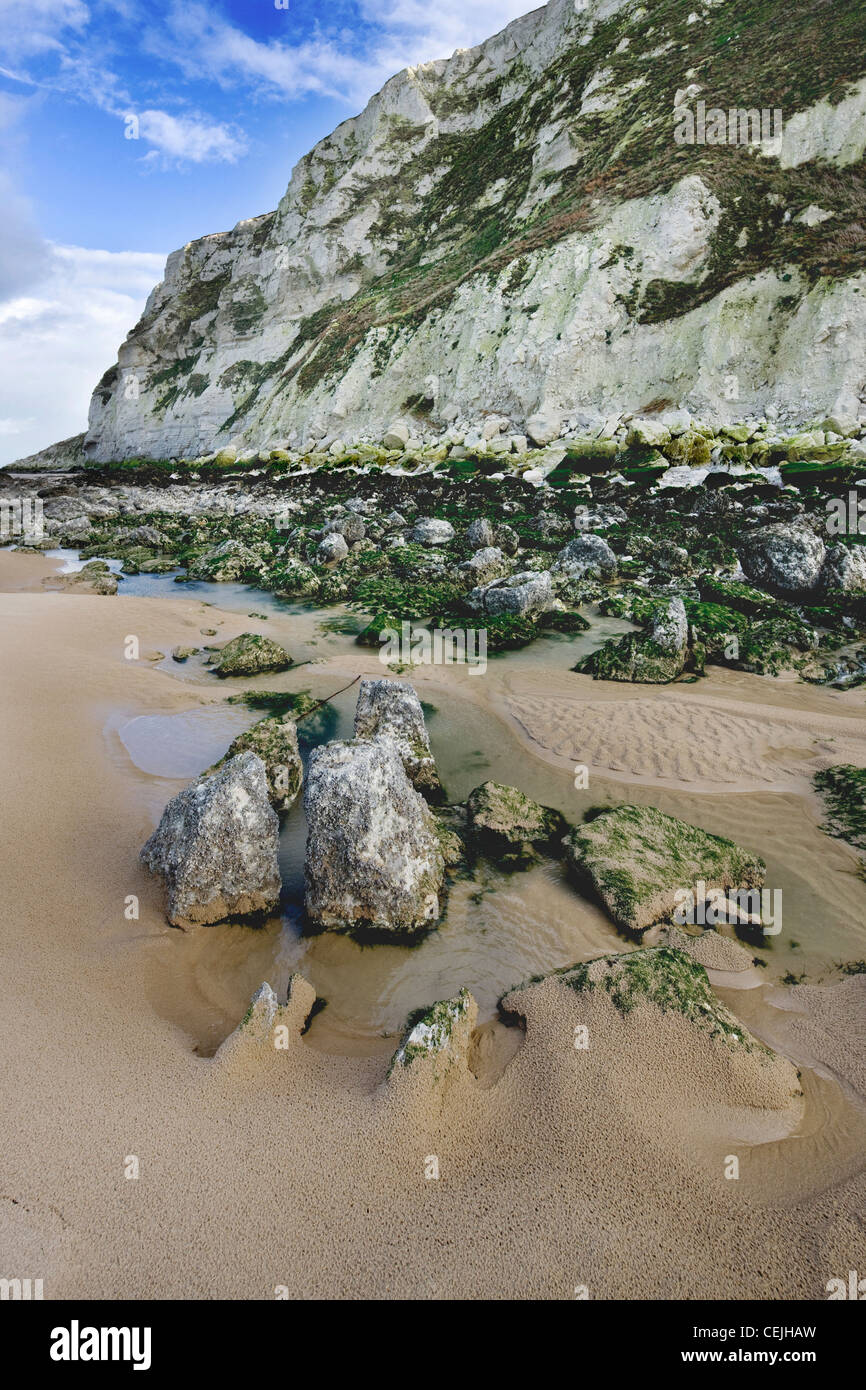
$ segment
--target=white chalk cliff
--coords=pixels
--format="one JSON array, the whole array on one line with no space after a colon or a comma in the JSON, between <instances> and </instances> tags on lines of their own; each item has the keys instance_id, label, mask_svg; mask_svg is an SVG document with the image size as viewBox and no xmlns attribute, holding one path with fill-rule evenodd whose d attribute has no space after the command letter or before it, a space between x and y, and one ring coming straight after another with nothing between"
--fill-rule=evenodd
<instances>
[{"instance_id":1,"label":"white chalk cliff","mask_svg":"<svg viewBox=\"0 0 866 1390\"><path fill-rule=\"evenodd\" d=\"M639 5L618 0L552 0L476 48L404 71L299 163L277 211L191 243L169 257L164 278L94 393L84 451L92 460L195 457L230 444L243 448L308 447L324 439L380 439L396 418L425 438L455 421L497 411L541 443L553 438L577 411L593 421L675 405L723 422L772 411L793 422L828 413L856 418L866 413L866 263L863 228L866 60L855 0L841 0L813 15L804 0L747 5L711 0ZM785 133L776 148L676 144L674 107L700 100L709 107L782 109Z\"/></svg>"}]
</instances>

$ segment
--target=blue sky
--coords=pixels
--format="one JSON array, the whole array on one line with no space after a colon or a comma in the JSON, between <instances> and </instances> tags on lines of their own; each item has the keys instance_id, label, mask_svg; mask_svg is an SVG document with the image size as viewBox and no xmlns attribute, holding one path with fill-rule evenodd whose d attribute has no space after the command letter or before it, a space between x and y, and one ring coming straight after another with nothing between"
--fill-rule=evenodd
<instances>
[{"instance_id":1,"label":"blue sky","mask_svg":"<svg viewBox=\"0 0 866 1390\"><path fill-rule=\"evenodd\" d=\"M298 158L341 121L358 112L388 77L401 68L476 44L534 5L531 0L287 0L185 0L0 0L0 329L0 464L84 429L90 392L139 315L171 249L276 206Z\"/></svg>"}]
</instances>

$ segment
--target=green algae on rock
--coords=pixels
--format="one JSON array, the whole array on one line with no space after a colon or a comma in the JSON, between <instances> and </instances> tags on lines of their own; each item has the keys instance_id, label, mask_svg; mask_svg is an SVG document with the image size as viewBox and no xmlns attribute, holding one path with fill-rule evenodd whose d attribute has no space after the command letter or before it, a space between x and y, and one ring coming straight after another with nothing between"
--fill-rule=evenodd
<instances>
[{"instance_id":1,"label":"green algae on rock","mask_svg":"<svg viewBox=\"0 0 866 1390\"><path fill-rule=\"evenodd\" d=\"M866 770L852 765L837 765L815 773L813 782L816 789L822 796L829 816L822 828L830 835L844 839L857 848L866 850Z\"/></svg>"},{"instance_id":2,"label":"green algae on rock","mask_svg":"<svg viewBox=\"0 0 866 1390\"><path fill-rule=\"evenodd\" d=\"M576 993L604 990L622 1015L627 1016L643 1004L653 1005L662 1011L679 1013L727 1047L771 1058L775 1055L749 1032L712 992L705 968L684 950L663 946L606 955L536 977L502 998L499 1011L507 1017L515 1011L511 996L551 980L558 981Z\"/></svg>"},{"instance_id":3,"label":"green algae on rock","mask_svg":"<svg viewBox=\"0 0 866 1390\"><path fill-rule=\"evenodd\" d=\"M528 866L538 859L538 850L551 852L566 830L565 818L555 809L539 805L516 788L487 781L472 792L467 801L468 822L477 846L486 856L507 867Z\"/></svg>"},{"instance_id":4,"label":"green algae on rock","mask_svg":"<svg viewBox=\"0 0 866 1390\"><path fill-rule=\"evenodd\" d=\"M284 670L291 666L292 660L284 648L270 638L257 634L245 633L229 641L220 651L219 660L213 671L220 677L251 675Z\"/></svg>"},{"instance_id":5,"label":"green algae on rock","mask_svg":"<svg viewBox=\"0 0 866 1390\"><path fill-rule=\"evenodd\" d=\"M683 899L677 895L693 891L700 881L708 893L720 889L751 890L762 886L767 868L760 858L727 839L709 833L649 806L624 805L602 812L573 829L564 841L566 860L577 879L590 885L619 927L639 938L651 925L668 919Z\"/></svg>"},{"instance_id":6,"label":"green algae on rock","mask_svg":"<svg viewBox=\"0 0 866 1390\"><path fill-rule=\"evenodd\" d=\"M407 1021L401 1043L392 1060L388 1072L389 1078L400 1068L409 1068L420 1061L429 1060L434 1064L434 1075L438 1078L465 1055L476 1011L472 996L464 987L455 997L415 1011Z\"/></svg>"}]
</instances>

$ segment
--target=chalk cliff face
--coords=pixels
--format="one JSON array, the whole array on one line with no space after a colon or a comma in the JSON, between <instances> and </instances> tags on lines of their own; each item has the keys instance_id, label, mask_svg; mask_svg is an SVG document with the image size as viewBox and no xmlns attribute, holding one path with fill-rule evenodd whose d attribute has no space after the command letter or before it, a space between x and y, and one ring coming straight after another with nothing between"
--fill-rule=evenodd
<instances>
[{"instance_id":1,"label":"chalk cliff face","mask_svg":"<svg viewBox=\"0 0 866 1390\"><path fill-rule=\"evenodd\" d=\"M855 418L866 413L865 58L858 0L653 0L645 6L611 0L553 0L475 49L404 71L298 164L278 210L190 244L169 256L165 277L94 393L84 451L92 459L195 457L230 444L241 448L308 447L325 439L379 439L396 418L425 438L455 422L498 411L542 443L581 414L587 422L676 405L724 422L773 410L792 423L829 412ZM782 138L757 148L741 144L677 144L675 110L700 103L723 110L780 109Z\"/></svg>"}]
</instances>

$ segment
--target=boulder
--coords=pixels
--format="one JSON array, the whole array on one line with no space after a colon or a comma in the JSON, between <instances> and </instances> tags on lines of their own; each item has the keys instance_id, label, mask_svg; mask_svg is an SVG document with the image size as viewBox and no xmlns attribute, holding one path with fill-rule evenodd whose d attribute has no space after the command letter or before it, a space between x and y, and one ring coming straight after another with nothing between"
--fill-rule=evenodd
<instances>
[{"instance_id":1,"label":"boulder","mask_svg":"<svg viewBox=\"0 0 866 1390\"><path fill-rule=\"evenodd\" d=\"M623 523L627 520L627 514L623 509L615 504L605 504L593 505L581 504L576 507L573 516L573 525L575 530L580 533L607 529L615 525Z\"/></svg>"},{"instance_id":2,"label":"boulder","mask_svg":"<svg viewBox=\"0 0 866 1390\"><path fill-rule=\"evenodd\" d=\"M827 590L840 590L845 593L866 593L866 546L846 546L838 543L828 550L821 574L821 586Z\"/></svg>"},{"instance_id":3,"label":"boulder","mask_svg":"<svg viewBox=\"0 0 866 1390\"><path fill-rule=\"evenodd\" d=\"M668 444L671 439L671 432L668 427L658 420L637 418L633 420L627 434L627 445L631 447L658 447Z\"/></svg>"},{"instance_id":4,"label":"boulder","mask_svg":"<svg viewBox=\"0 0 866 1390\"><path fill-rule=\"evenodd\" d=\"M350 513L346 516L334 518L325 525L322 532L323 538L329 535L339 534L351 545L364 539L366 535L366 526L359 515Z\"/></svg>"},{"instance_id":5,"label":"boulder","mask_svg":"<svg viewBox=\"0 0 866 1390\"><path fill-rule=\"evenodd\" d=\"M474 590L468 595L467 602L474 610L485 612L492 616L514 615L519 616L547 610L553 602L552 577L548 571L536 572L530 571L511 576L507 579Z\"/></svg>"},{"instance_id":6,"label":"boulder","mask_svg":"<svg viewBox=\"0 0 866 1390\"><path fill-rule=\"evenodd\" d=\"M287 669L292 663L292 659L281 645L269 638L258 634L246 633L233 639L220 649L218 662L214 667L215 673L221 677L248 676Z\"/></svg>"},{"instance_id":7,"label":"boulder","mask_svg":"<svg viewBox=\"0 0 866 1390\"><path fill-rule=\"evenodd\" d=\"M268 797L266 770L262 760L249 750L230 760L216 772L193 783L167 805L157 828L140 853L143 864L165 880L168 918L173 925L185 927L259 915L272 911L278 903L281 887L278 861L279 823Z\"/></svg>"},{"instance_id":8,"label":"boulder","mask_svg":"<svg viewBox=\"0 0 866 1390\"><path fill-rule=\"evenodd\" d=\"M788 594L809 593L818 585L826 555L826 549L820 537L803 525L784 522L756 529L745 536L739 549L739 559L743 570L751 581L767 588Z\"/></svg>"},{"instance_id":9,"label":"boulder","mask_svg":"<svg viewBox=\"0 0 866 1390\"><path fill-rule=\"evenodd\" d=\"M306 863L306 910L311 923L320 929L347 932L375 939L412 936L432 928L440 916L444 863L433 814L406 776L399 746L391 739L381 737L370 741L332 742L313 751L304 788L308 828Z\"/></svg>"},{"instance_id":10,"label":"boulder","mask_svg":"<svg viewBox=\"0 0 866 1390\"><path fill-rule=\"evenodd\" d=\"M68 574L53 574L45 577L42 581L43 587L66 592L107 596L116 595L118 590L118 580L104 561L93 560L76 572Z\"/></svg>"},{"instance_id":11,"label":"boulder","mask_svg":"<svg viewBox=\"0 0 866 1390\"><path fill-rule=\"evenodd\" d=\"M649 631L626 634L622 639L613 639L578 663L576 670L591 674L597 679L636 683L663 684L676 679L684 669L688 652L688 622L682 598L675 597L657 612Z\"/></svg>"},{"instance_id":12,"label":"boulder","mask_svg":"<svg viewBox=\"0 0 866 1390\"><path fill-rule=\"evenodd\" d=\"M404 450L410 438L410 432L407 426L399 421L391 425L383 437L383 445L386 450Z\"/></svg>"},{"instance_id":13,"label":"boulder","mask_svg":"<svg viewBox=\"0 0 866 1390\"><path fill-rule=\"evenodd\" d=\"M565 833L566 823L559 811L537 804L514 787L488 782L472 791L467 802L468 824L479 851L499 864L511 867L529 865L537 861L539 851L552 852Z\"/></svg>"},{"instance_id":14,"label":"boulder","mask_svg":"<svg viewBox=\"0 0 866 1390\"><path fill-rule=\"evenodd\" d=\"M570 542L560 551L554 566L554 572L565 573L570 579L595 578L611 578L616 574L618 567L617 557L603 538L593 534L585 534Z\"/></svg>"},{"instance_id":15,"label":"boulder","mask_svg":"<svg viewBox=\"0 0 866 1390\"><path fill-rule=\"evenodd\" d=\"M471 589L491 582L508 574L510 565L500 549L492 546L475 552L471 559L458 566L458 573Z\"/></svg>"},{"instance_id":16,"label":"boulder","mask_svg":"<svg viewBox=\"0 0 866 1390\"><path fill-rule=\"evenodd\" d=\"M448 521L430 517L418 519L411 533L411 538L415 543L427 546L442 546L447 545L456 538L454 528Z\"/></svg>"},{"instance_id":17,"label":"boulder","mask_svg":"<svg viewBox=\"0 0 866 1390\"><path fill-rule=\"evenodd\" d=\"M666 606L657 612L651 630L651 641L664 653L670 655L684 655L688 640L688 622L683 599L677 596L671 599Z\"/></svg>"},{"instance_id":18,"label":"boulder","mask_svg":"<svg viewBox=\"0 0 866 1390\"><path fill-rule=\"evenodd\" d=\"M477 1018L477 1006L471 994L464 988L452 999L441 1001L419 1010L408 1019L399 1048L393 1056L387 1077L392 1085L407 1078L407 1072L434 1084L442 1081L455 1066L460 1070L466 1070L472 1034Z\"/></svg>"},{"instance_id":19,"label":"boulder","mask_svg":"<svg viewBox=\"0 0 866 1390\"><path fill-rule=\"evenodd\" d=\"M398 747L406 774L415 788L433 800L441 800L442 789L432 753L419 696L410 684L386 679L362 681L355 713L354 734L357 739L371 739L381 736L391 739Z\"/></svg>"},{"instance_id":20,"label":"boulder","mask_svg":"<svg viewBox=\"0 0 866 1390\"><path fill-rule=\"evenodd\" d=\"M340 532L332 532L324 536L317 547L316 558L320 564L329 564L336 563L346 558L349 552L349 547L345 538Z\"/></svg>"},{"instance_id":21,"label":"boulder","mask_svg":"<svg viewBox=\"0 0 866 1390\"><path fill-rule=\"evenodd\" d=\"M487 518L477 518L471 522L467 530L467 541L474 552L490 548L494 545L495 532L493 524Z\"/></svg>"},{"instance_id":22,"label":"boulder","mask_svg":"<svg viewBox=\"0 0 866 1390\"><path fill-rule=\"evenodd\" d=\"M767 868L760 858L727 839L709 833L648 806L623 805L601 813L573 829L563 841L567 863L580 882L589 884L619 927L638 937L655 923L668 919L683 902L682 893L695 892L697 883L703 883L708 894L718 889L751 890L762 886Z\"/></svg>"},{"instance_id":23,"label":"boulder","mask_svg":"<svg viewBox=\"0 0 866 1390\"><path fill-rule=\"evenodd\" d=\"M249 577L257 578L265 567L265 561L261 555L242 542L232 539L228 539L191 562L188 571L189 577L196 580L214 582L232 582L241 581Z\"/></svg>"},{"instance_id":24,"label":"boulder","mask_svg":"<svg viewBox=\"0 0 866 1390\"><path fill-rule=\"evenodd\" d=\"M249 750L256 754L265 765L269 799L278 812L288 812L302 787L303 768L298 746L297 726L289 715L264 718L234 739L226 755L227 760Z\"/></svg>"}]
</instances>

